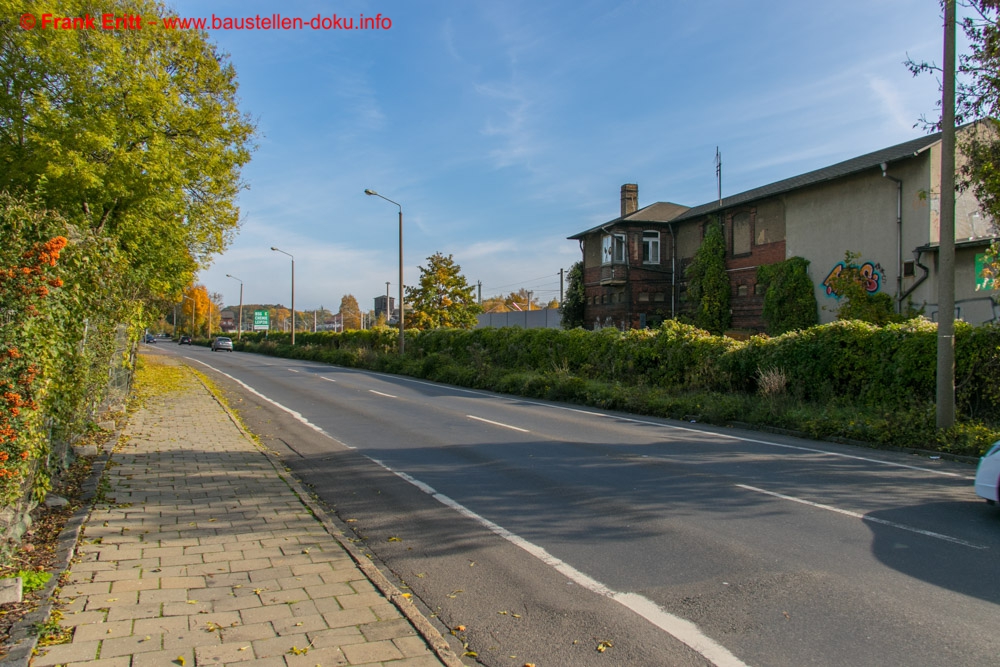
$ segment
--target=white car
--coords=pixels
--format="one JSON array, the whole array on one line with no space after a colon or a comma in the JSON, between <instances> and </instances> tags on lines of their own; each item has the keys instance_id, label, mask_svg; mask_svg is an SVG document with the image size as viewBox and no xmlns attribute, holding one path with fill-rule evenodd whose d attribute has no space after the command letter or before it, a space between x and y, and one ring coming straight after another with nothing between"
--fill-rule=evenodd
<instances>
[{"instance_id":1,"label":"white car","mask_svg":"<svg viewBox=\"0 0 1000 667\"><path fill-rule=\"evenodd\" d=\"M1000 501L1000 468L1000 441L996 441L980 460L975 480L975 491L977 495L986 499L988 503L993 504Z\"/></svg>"}]
</instances>

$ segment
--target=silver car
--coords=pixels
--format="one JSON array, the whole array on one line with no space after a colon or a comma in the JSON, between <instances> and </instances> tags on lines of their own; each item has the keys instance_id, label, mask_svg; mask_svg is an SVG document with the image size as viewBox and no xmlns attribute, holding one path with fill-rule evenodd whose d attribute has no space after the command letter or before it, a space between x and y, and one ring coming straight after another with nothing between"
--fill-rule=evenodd
<instances>
[{"instance_id":1,"label":"silver car","mask_svg":"<svg viewBox=\"0 0 1000 667\"><path fill-rule=\"evenodd\" d=\"M211 348L213 352L219 350L227 350L231 352L233 351L233 344L231 338L225 337L216 337L211 344Z\"/></svg>"}]
</instances>

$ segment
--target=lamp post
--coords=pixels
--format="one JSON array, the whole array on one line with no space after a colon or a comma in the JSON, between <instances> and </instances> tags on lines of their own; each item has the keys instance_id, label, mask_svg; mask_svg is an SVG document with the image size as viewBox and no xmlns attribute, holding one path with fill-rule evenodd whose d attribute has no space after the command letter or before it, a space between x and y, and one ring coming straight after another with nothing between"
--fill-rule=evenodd
<instances>
[{"instance_id":1,"label":"lamp post","mask_svg":"<svg viewBox=\"0 0 1000 667\"><path fill-rule=\"evenodd\" d=\"M230 274L226 274L226 277L236 280L240 283L240 300L238 322L238 342L241 341L242 326L243 302L243 281L240 279Z\"/></svg>"},{"instance_id":2,"label":"lamp post","mask_svg":"<svg viewBox=\"0 0 1000 667\"><path fill-rule=\"evenodd\" d=\"M403 272L403 217L401 205L393 200L389 199L370 189L365 189L365 194L371 196L376 196L397 206L399 210L398 218L399 224L399 307L400 311L399 326L399 351L402 356L405 350L405 316L404 295ZM389 307L387 299L387 321Z\"/></svg>"},{"instance_id":3,"label":"lamp post","mask_svg":"<svg viewBox=\"0 0 1000 667\"><path fill-rule=\"evenodd\" d=\"M291 339L291 343L294 347L295 341L295 288L294 290L295 277L294 266L295 268L294 256L275 247L270 247L271 250L287 255L291 258Z\"/></svg>"}]
</instances>

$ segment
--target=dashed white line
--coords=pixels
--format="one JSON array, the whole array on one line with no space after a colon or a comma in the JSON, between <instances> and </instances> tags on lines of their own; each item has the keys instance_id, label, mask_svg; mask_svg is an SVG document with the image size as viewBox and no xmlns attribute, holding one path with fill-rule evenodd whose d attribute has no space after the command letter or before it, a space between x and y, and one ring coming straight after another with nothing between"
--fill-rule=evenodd
<instances>
[{"instance_id":1,"label":"dashed white line","mask_svg":"<svg viewBox=\"0 0 1000 667\"><path fill-rule=\"evenodd\" d=\"M290 372L297 373L301 372L300 371L296 369L288 368L287 370Z\"/></svg>"},{"instance_id":2,"label":"dashed white line","mask_svg":"<svg viewBox=\"0 0 1000 667\"><path fill-rule=\"evenodd\" d=\"M381 392L374 390L369 389L368 391L371 393L385 397L393 398L397 398L397 396Z\"/></svg>"},{"instance_id":3,"label":"dashed white line","mask_svg":"<svg viewBox=\"0 0 1000 667\"><path fill-rule=\"evenodd\" d=\"M829 511L869 522L887 526L941 540L980 550L988 549L988 547L972 543L946 535L913 527L825 504L815 502L743 484L736 484L737 487L789 501Z\"/></svg>"},{"instance_id":4,"label":"dashed white line","mask_svg":"<svg viewBox=\"0 0 1000 667\"><path fill-rule=\"evenodd\" d=\"M472 415L466 415L467 418L490 424L496 426L520 432L527 433L531 432L526 429L490 420Z\"/></svg>"},{"instance_id":5,"label":"dashed white line","mask_svg":"<svg viewBox=\"0 0 1000 667\"><path fill-rule=\"evenodd\" d=\"M400 471L396 471L377 459L370 460L412 484L444 505L469 518L558 571L575 583L593 592L611 599L646 619L654 625L694 650L718 667L747 667L744 663L723 646L703 633L694 623L669 613L651 600L639 594L617 592L551 554L541 547L524 539L512 532L476 513L450 498L437 492L434 488Z\"/></svg>"},{"instance_id":6,"label":"dashed white line","mask_svg":"<svg viewBox=\"0 0 1000 667\"><path fill-rule=\"evenodd\" d=\"M336 383L336 380L334 379L329 378L320 376L320 379L325 381L332 382Z\"/></svg>"}]
</instances>

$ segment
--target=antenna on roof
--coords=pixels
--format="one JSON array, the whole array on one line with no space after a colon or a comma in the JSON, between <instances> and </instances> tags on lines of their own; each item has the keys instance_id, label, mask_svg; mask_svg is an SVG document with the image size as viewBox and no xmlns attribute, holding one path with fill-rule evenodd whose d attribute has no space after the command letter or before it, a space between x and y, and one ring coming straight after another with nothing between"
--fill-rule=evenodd
<instances>
[{"instance_id":1,"label":"antenna on roof","mask_svg":"<svg viewBox=\"0 0 1000 667\"><path fill-rule=\"evenodd\" d=\"M717 187L719 207L721 208L722 202L721 183L722 165L721 154L717 145L715 161L716 167Z\"/></svg>"}]
</instances>

